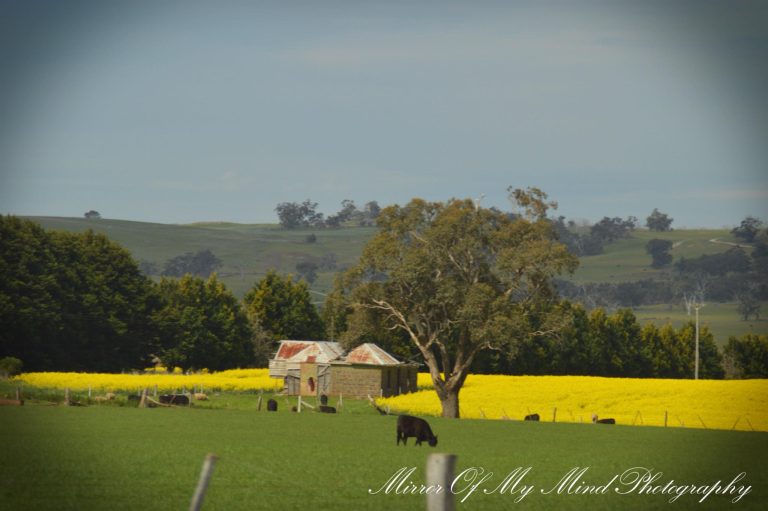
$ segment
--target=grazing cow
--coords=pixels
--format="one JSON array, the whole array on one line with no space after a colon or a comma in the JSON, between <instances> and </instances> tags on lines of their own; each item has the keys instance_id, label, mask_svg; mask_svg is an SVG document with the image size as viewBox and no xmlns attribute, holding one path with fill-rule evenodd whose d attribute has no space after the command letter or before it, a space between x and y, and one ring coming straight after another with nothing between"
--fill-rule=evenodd
<instances>
[{"instance_id":1,"label":"grazing cow","mask_svg":"<svg viewBox=\"0 0 768 511\"><path fill-rule=\"evenodd\" d=\"M167 395L160 395L158 399L161 404L184 405L189 405L190 401L189 396L181 394L169 394Z\"/></svg>"},{"instance_id":2,"label":"grazing cow","mask_svg":"<svg viewBox=\"0 0 768 511\"><path fill-rule=\"evenodd\" d=\"M319 405L318 410L319 412L324 413L336 413L336 408L334 407L323 405Z\"/></svg>"},{"instance_id":3,"label":"grazing cow","mask_svg":"<svg viewBox=\"0 0 768 511\"><path fill-rule=\"evenodd\" d=\"M598 424L614 424L616 423L614 418L598 419L598 415L594 414L592 416L592 422Z\"/></svg>"},{"instance_id":4,"label":"grazing cow","mask_svg":"<svg viewBox=\"0 0 768 511\"><path fill-rule=\"evenodd\" d=\"M141 397L141 396L133 394L129 394L127 398L128 401L140 401Z\"/></svg>"},{"instance_id":5,"label":"grazing cow","mask_svg":"<svg viewBox=\"0 0 768 511\"><path fill-rule=\"evenodd\" d=\"M540 421L540 417L539 414L535 413L534 414L526 415L524 418L525 421Z\"/></svg>"},{"instance_id":6,"label":"grazing cow","mask_svg":"<svg viewBox=\"0 0 768 511\"><path fill-rule=\"evenodd\" d=\"M421 445L421 441L428 441L429 445L433 447L437 445L438 438L433 433L428 423L424 420L416 417L405 415L399 415L397 422L397 446L402 439L404 445L407 445L407 437L416 437L416 445Z\"/></svg>"},{"instance_id":7,"label":"grazing cow","mask_svg":"<svg viewBox=\"0 0 768 511\"><path fill-rule=\"evenodd\" d=\"M267 402L267 411L273 412L277 412L278 408L278 405L277 401L273 399L269 399Z\"/></svg>"}]
</instances>

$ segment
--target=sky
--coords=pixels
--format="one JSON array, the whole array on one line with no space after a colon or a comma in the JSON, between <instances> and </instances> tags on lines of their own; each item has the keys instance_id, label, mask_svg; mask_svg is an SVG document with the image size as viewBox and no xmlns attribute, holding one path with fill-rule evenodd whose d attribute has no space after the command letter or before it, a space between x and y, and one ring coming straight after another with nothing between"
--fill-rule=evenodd
<instances>
[{"instance_id":1,"label":"sky","mask_svg":"<svg viewBox=\"0 0 768 511\"><path fill-rule=\"evenodd\" d=\"M339 211L342 199L402 205L414 197L436 200L482 197L482 205L510 209L506 188L540 187L560 206L555 214L579 221L596 221L605 216L646 218L655 207L675 218L673 228L736 226L747 214L768 219L768 3L756 1L451 1L329 1L109 2L0 0L0 214L78 217L93 209L110 218L166 223L206 221L276 222L275 205L311 198L326 215Z\"/></svg>"}]
</instances>

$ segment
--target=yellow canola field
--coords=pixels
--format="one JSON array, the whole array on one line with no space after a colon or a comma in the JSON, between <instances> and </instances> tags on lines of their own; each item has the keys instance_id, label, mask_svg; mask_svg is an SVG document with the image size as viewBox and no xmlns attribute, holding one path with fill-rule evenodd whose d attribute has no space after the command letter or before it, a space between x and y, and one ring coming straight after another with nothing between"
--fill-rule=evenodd
<instances>
[{"instance_id":1,"label":"yellow canola field","mask_svg":"<svg viewBox=\"0 0 768 511\"><path fill-rule=\"evenodd\" d=\"M41 388L69 388L74 391L91 390L95 392L135 391L142 388L151 388L158 387L158 391L169 392L185 388L189 390L195 388L204 390L241 391L265 389L266 390L280 390L283 385L282 380L268 377L268 369L237 369L213 373L192 374L188 375L160 373L134 374L85 373L63 372L48 372L24 373L14 379L25 384Z\"/></svg>"},{"instance_id":2,"label":"yellow canola field","mask_svg":"<svg viewBox=\"0 0 768 511\"><path fill-rule=\"evenodd\" d=\"M554 416L558 422L590 422L593 413L602 418L614 418L617 424L663 426L666 412L668 427L682 427L768 431L768 380L697 380L614 378L575 376L531 376L469 375L459 396L461 417L522 420L525 415L538 413L543 421L552 421ZM377 400L380 406L388 406L394 411L423 415L440 415L441 407L435 391L430 388L415 393ZM431 387L431 377L420 372L418 382L420 388Z\"/></svg>"}]
</instances>

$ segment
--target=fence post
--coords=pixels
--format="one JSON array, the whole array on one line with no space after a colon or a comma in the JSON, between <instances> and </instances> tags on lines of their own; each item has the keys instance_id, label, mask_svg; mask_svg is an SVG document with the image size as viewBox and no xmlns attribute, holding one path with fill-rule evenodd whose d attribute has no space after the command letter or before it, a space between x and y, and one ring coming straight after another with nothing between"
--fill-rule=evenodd
<instances>
[{"instance_id":1,"label":"fence post","mask_svg":"<svg viewBox=\"0 0 768 511\"><path fill-rule=\"evenodd\" d=\"M557 407L554 407L553 412L553 417L552 422L556 422Z\"/></svg>"},{"instance_id":2,"label":"fence post","mask_svg":"<svg viewBox=\"0 0 768 511\"><path fill-rule=\"evenodd\" d=\"M146 389L142 389L141 396L138 407L141 408L146 408L147 406L147 393Z\"/></svg>"},{"instance_id":3,"label":"fence post","mask_svg":"<svg viewBox=\"0 0 768 511\"><path fill-rule=\"evenodd\" d=\"M16 399L17 401L21 401L21 392L19 387L16 387Z\"/></svg>"},{"instance_id":4,"label":"fence post","mask_svg":"<svg viewBox=\"0 0 768 511\"><path fill-rule=\"evenodd\" d=\"M68 386L66 389L65 387L65 394L64 405L66 406L70 406L71 403L70 398L70 390Z\"/></svg>"},{"instance_id":5,"label":"fence post","mask_svg":"<svg viewBox=\"0 0 768 511\"><path fill-rule=\"evenodd\" d=\"M262 397L261 393L258 397L257 406L257 411L259 411L261 410L262 402Z\"/></svg>"},{"instance_id":6,"label":"fence post","mask_svg":"<svg viewBox=\"0 0 768 511\"><path fill-rule=\"evenodd\" d=\"M427 511L455 511L455 504L453 498L453 494L450 488L454 478L454 472L457 456L452 454L434 453L436 454L428 454L426 470L426 483L427 487L435 487L440 486L441 492L431 492L427 494Z\"/></svg>"},{"instance_id":7,"label":"fence post","mask_svg":"<svg viewBox=\"0 0 768 511\"><path fill-rule=\"evenodd\" d=\"M298 401L297 412L300 413L301 411L302 406L302 402L301 395L298 396Z\"/></svg>"},{"instance_id":8,"label":"fence post","mask_svg":"<svg viewBox=\"0 0 768 511\"><path fill-rule=\"evenodd\" d=\"M668 415L668 411L665 410L664 419L664 427L667 427Z\"/></svg>"},{"instance_id":9,"label":"fence post","mask_svg":"<svg viewBox=\"0 0 768 511\"><path fill-rule=\"evenodd\" d=\"M190 511L200 511L203 501L210 479L217 457L215 454L208 454L205 459L197 486L190 505Z\"/></svg>"},{"instance_id":10,"label":"fence post","mask_svg":"<svg viewBox=\"0 0 768 511\"><path fill-rule=\"evenodd\" d=\"M154 389L154 397L157 398L158 396L158 386L159 385L155 384Z\"/></svg>"}]
</instances>

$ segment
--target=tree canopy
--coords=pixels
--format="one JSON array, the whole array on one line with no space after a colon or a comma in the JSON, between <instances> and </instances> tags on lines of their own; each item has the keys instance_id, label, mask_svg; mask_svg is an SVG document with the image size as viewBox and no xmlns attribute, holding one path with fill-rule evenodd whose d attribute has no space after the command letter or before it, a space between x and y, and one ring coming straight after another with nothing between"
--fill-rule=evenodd
<instances>
[{"instance_id":1,"label":"tree canopy","mask_svg":"<svg viewBox=\"0 0 768 511\"><path fill-rule=\"evenodd\" d=\"M664 232L672 230L671 226L673 219L666 214L661 212L655 207L651 214L647 217L646 221L646 225L649 230L655 231Z\"/></svg>"},{"instance_id":2,"label":"tree canopy","mask_svg":"<svg viewBox=\"0 0 768 511\"><path fill-rule=\"evenodd\" d=\"M265 277L258 282L254 286L245 296L243 302L249 316L255 319L260 325L274 340L289 339L323 339L324 328L317 310L312 301L306 281L294 282L293 277L289 275L282 276L275 271L269 271Z\"/></svg>"},{"instance_id":3,"label":"tree canopy","mask_svg":"<svg viewBox=\"0 0 768 511\"><path fill-rule=\"evenodd\" d=\"M0 325L0 356L12 356L21 359L28 370L80 370L117 371L128 368L144 367L151 349L152 330L147 318L158 305L151 282L142 276L136 263L127 251L104 236L88 231L81 234L47 231L34 222L11 217L0 217Z\"/></svg>"},{"instance_id":4,"label":"tree canopy","mask_svg":"<svg viewBox=\"0 0 768 511\"><path fill-rule=\"evenodd\" d=\"M547 310L556 299L549 282L554 274L575 269L577 261L556 238L551 222L546 219L547 210L555 204L547 202L546 194L535 188L530 190L510 189L510 199L521 211L513 217L494 210L479 207L470 199L434 203L415 198L405 206L391 206L382 210L377 220L379 232L365 247L359 264L348 272L347 285L352 288L351 302L357 309L375 311L384 327L404 332L423 357L428 366L445 417L459 417L459 393L474 359L483 349L506 347L532 332L532 318ZM361 319L360 315L351 315L350 320Z\"/></svg>"},{"instance_id":5,"label":"tree canopy","mask_svg":"<svg viewBox=\"0 0 768 511\"><path fill-rule=\"evenodd\" d=\"M157 330L158 355L167 367L180 367L185 370L206 368L212 370L222 370L227 368L248 366L253 360L253 350L250 342L251 334L248 320L238 301L214 274L206 280L188 275L178 280L163 278L159 285L163 306L153 317Z\"/></svg>"}]
</instances>

